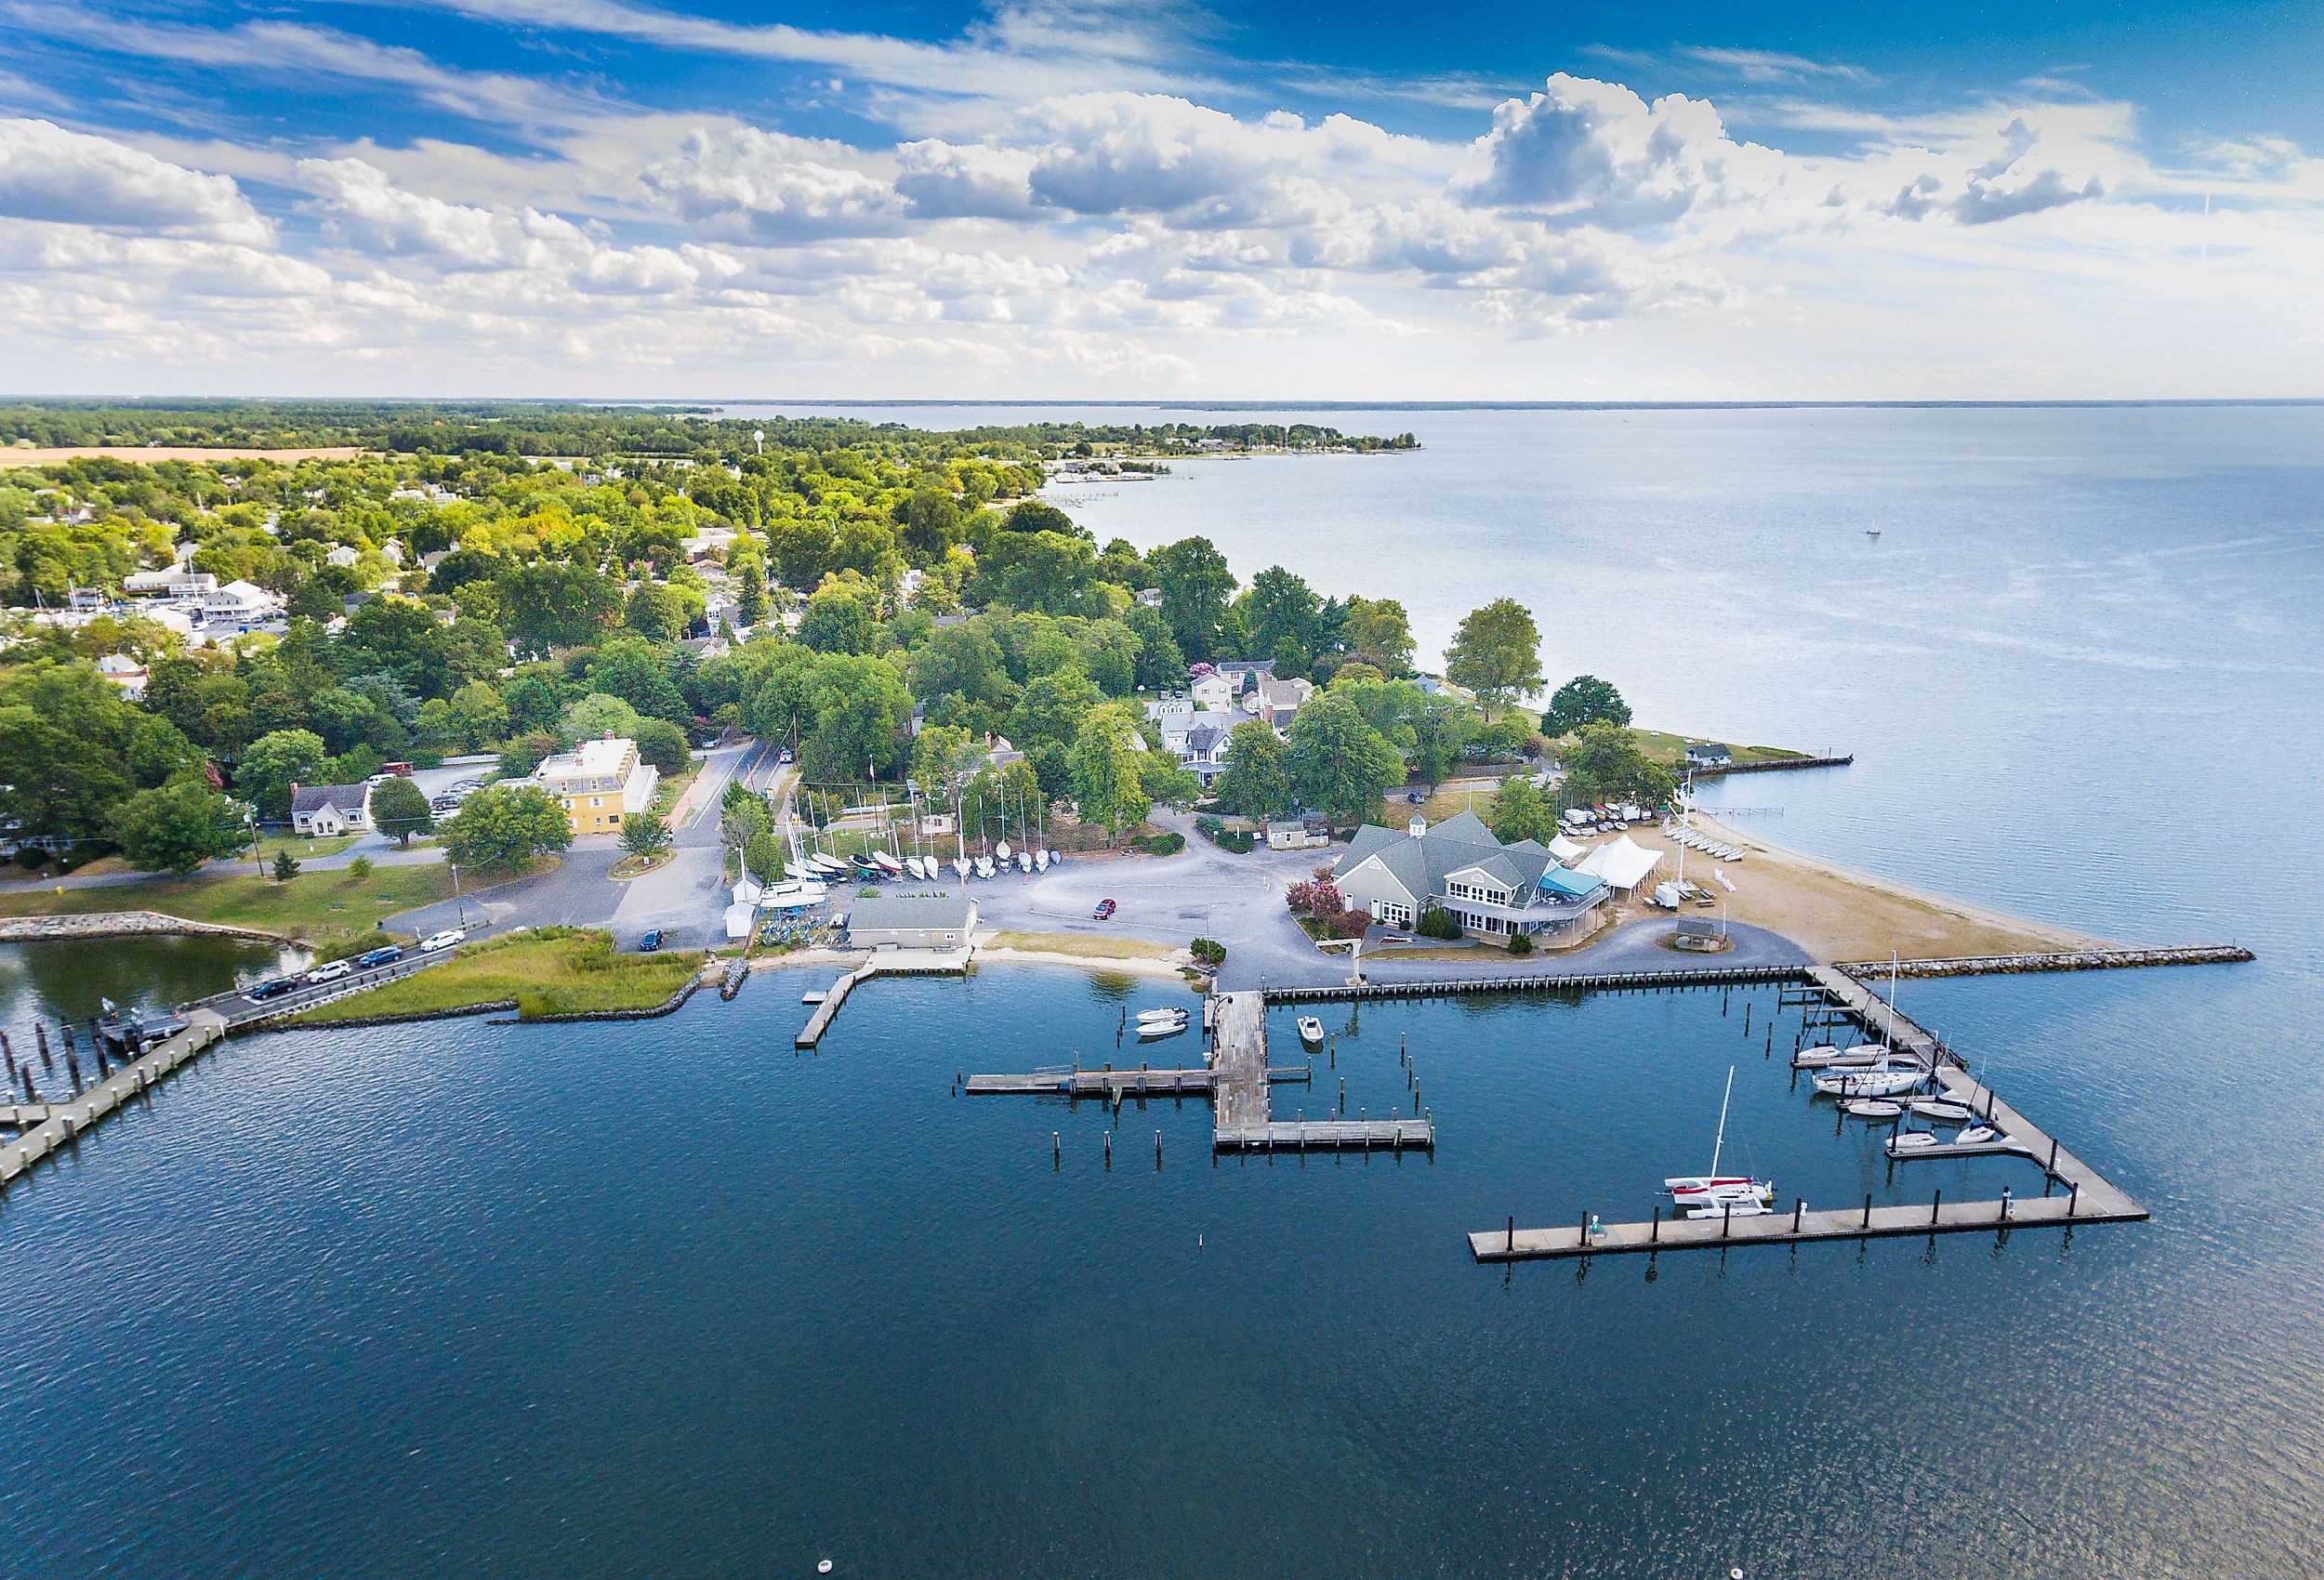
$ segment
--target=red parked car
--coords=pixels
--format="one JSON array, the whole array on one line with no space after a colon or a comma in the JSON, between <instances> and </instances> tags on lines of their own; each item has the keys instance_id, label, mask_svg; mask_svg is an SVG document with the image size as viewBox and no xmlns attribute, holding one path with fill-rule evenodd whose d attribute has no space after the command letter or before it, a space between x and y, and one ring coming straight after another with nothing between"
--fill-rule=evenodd
<instances>
[{"instance_id":1,"label":"red parked car","mask_svg":"<svg viewBox=\"0 0 2324 1580\"><path fill-rule=\"evenodd\" d=\"M1100 900L1093 912L1093 918L1101 921L1108 919L1114 915L1117 907L1115 900L1110 897Z\"/></svg>"}]
</instances>

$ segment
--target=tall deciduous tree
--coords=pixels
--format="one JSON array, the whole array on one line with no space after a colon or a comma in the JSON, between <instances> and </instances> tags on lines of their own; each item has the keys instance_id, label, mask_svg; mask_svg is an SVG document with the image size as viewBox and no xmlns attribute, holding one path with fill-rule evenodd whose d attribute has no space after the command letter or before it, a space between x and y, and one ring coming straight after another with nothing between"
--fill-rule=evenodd
<instances>
[{"instance_id":1,"label":"tall deciduous tree","mask_svg":"<svg viewBox=\"0 0 2324 1580\"><path fill-rule=\"evenodd\" d=\"M1410 673L1416 648L1406 610L1399 600L1352 596L1347 601L1340 639L1352 658L1373 663L1388 676L1396 677Z\"/></svg>"},{"instance_id":2,"label":"tall deciduous tree","mask_svg":"<svg viewBox=\"0 0 2324 1580\"><path fill-rule=\"evenodd\" d=\"M1108 829L1109 840L1117 838L1121 829L1142 821L1152 806L1139 773L1147 746L1130 706L1121 704L1102 704L1087 711L1068 754L1075 797L1084 823L1103 823Z\"/></svg>"},{"instance_id":3,"label":"tall deciduous tree","mask_svg":"<svg viewBox=\"0 0 2324 1580\"><path fill-rule=\"evenodd\" d=\"M1251 719L1235 725L1229 738L1227 767L1214 786L1221 809L1249 818L1265 818L1280 813L1289 806L1292 795L1285 745L1264 720Z\"/></svg>"},{"instance_id":4,"label":"tall deciduous tree","mask_svg":"<svg viewBox=\"0 0 2324 1580\"><path fill-rule=\"evenodd\" d=\"M1190 537L1152 551L1145 561L1162 594L1162 612L1184 657L1198 662L1222 656L1215 649L1236 582L1224 557L1207 538Z\"/></svg>"},{"instance_id":5,"label":"tall deciduous tree","mask_svg":"<svg viewBox=\"0 0 2324 1580\"><path fill-rule=\"evenodd\" d=\"M1576 744L1566 752L1567 789L1573 797L1585 801L1634 800L1652 807L1668 802L1675 788L1670 770L1640 750L1625 727L1603 721L1583 726Z\"/></svg>"},{"instance_id":6,"label":"tall deciduous tree","mask_svg":"<svg viewBox=\"0 0 2324 1580\"><path fill-rule=\"evenodd\" d=\"M293 784L311 785L324 782L328 754L322 737L306 730L279 730L259 737L246 749L235 775L235 787L244 798L256 805L261 819L279 821L289 817Z\"/></svg>"},{"instance_id":7,"label":"tall deciduous tree","mask_svg":"<svg viewBox=\"0 0 2324 1580\"><path fill-rule=\"evenodd\" d=\"M1632 713L1612 683L1589 674L1570 679L1554 692L1541 721L1545 734L1561 738L1589 724L1603 721L1624 727L1631 722Z\"/></svg>"},{"instance_id":8,"label":"tall deciduous tree","mask_svg":"<svg viewBox=\"0 0 2324 1580\"><path fill-rule=\"evenodd\" d=\"M1517 696L1538 691L1542 683L1539 658L1539 633L1529 612L1511 599L1499 599L1472 612L1462 620L1446 652L1446 675L1457 683L1474 691L1489 711L1497 711Z\"/></svg>"},{"instance_id":9,"label":"tall deciduous tree","mask_svg":"<svg viewBox=\"0 0 2324 1580\"><path fill-rule=\"evenodd\" d=\"M1559 818L1552 796L1525 777L1505 778L1496 797L1489 823L1495 836L1506 844L1529 839L1545 844L1558 833Z\"/></svg>"},{"instance_id":10,"label":"tall deciduous tree","mask_svg":"<svg viewBox=\"0 0 2324 1580\"><path fill-rule=\"evenodd\" d=\"M231 854L241 847L244 829L242 807L216 791L199 774L188 774L163 785L132 794L112 811L109 836L129 862L143 869L182 875L191 873L212 858Z\"/></svg>"},{"instance_id":11,"label":"tall deciduous tree","mask_svg":"<svg viewBox=\"0 0 2324 1580\"><path fill-rule=\"evenodd\" d=\"M452 862L482 871L505 872L518 869L539 855L566 849L573 838L567 816L557 799L536 784L495 785L474 793L444 826L442 844Z\"/></svg>"},{"instance_id":12,"label":"tall deciduous tree","mask_svg":"<svg viewBox=\"0 0 2324 1580\"><path fill-rule=\"evenodd\" d=\"M432 831L434 823L428 797L408 778L393 775L374 788L371 808L374 824L380 833L395 838L405 847L414 836Z\"/></svg>"},{"instance_id":13,"label":"tall deciduous tree","mask_svg":"<svg viewBox=\"0 0 2324 1580\"><path fill-rule=\"evenodd\" d=\"M1334 826L1360 819L1379 799L1385 787L1404 778L1404 764L1393 745L1366 721L1350 701L1327 691L1314 697L1299 709L1288 731L1287 771L1293 790L1304 803L1323 812Z\"/></svg>"}]
</instances>

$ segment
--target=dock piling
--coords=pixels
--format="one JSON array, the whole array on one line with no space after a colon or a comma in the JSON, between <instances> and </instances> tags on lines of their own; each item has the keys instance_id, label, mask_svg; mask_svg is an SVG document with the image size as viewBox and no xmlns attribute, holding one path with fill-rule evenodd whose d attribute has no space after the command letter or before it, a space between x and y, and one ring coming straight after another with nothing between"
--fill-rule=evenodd
<instances>
[{"instance_id":1,"label":"dock piling","mask_svg":"<svg viewBox=\"0 0 2324 1580\"><path fill-rule=\"evenodd\" d=\"M1868 1192L1865 1198L1862 1221L1861 1227L1869 1228L1872 1205L1872 1195Z\"/></svg>"},{"instance_id":2,"label":"dock piling","mask_svg":"<svg viewBox=\"0 0 2324 1580\"><path fill-rule=\"evenodd\" d=\"M1934 1193L1930 1221L1931 1225L1934 1226L1938 1221L1941 1204L1942 1192L1940 1188Z\"/></svg>"},{"instance_id":3,"label":"dock piling","mask_svg":"<svg viewBox=\"0 0 2324 1580\"><path fill-rule=\"evenodd\" d=\"M2066 1214L2069 1219L2074 1217L2078 1206L2080 1180L2073 1181Z\"/></svg>"},{"instance_id":4,"label":"dock piling","mask_svg":"<svg viewBox=\"0 0 2324 1580\"><path fill-rule=\"evenodd\" d=\"M1514 1218L1512 1214L1508 1217L1506 1246L1509 1251L1514 1253Z\"/></svg>"},{"instance_id":5,"label":"dock piling","mask_svg":"<svg viewBox=\"0 0 2324 1580\"><path fill-rule=\"evenodd\" d=\"M1795 1207L1792 1229L1794 1235L1799 1232L1804 1206L1804 1197L1795 1197Z\"/></svg>"}]
</instances>

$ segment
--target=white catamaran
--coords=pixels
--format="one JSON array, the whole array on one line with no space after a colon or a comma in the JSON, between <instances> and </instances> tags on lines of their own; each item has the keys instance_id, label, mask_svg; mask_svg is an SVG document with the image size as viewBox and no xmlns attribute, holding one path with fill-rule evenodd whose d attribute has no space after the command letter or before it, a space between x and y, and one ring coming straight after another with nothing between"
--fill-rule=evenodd
<instances>
[{"instance_id":1,"label":"white catamaran","mask_svg":"<svg viewBox=\"0 0 2324 1580\"><path fill-rule=\"evenodd\" d=\"M1723 1101L1710 1173L1701 1177L1680 1177L1666 1178L1663 1189L1673 1197L1674 1206L1689 1217L1710 1217L1730 1212L1740 1217L1772 1212L1775 1191L1774 1182L1746 1177L1723 1177L1718 1171L1735 1071L1731 1065Z\"/></svg>"}]
</instances>

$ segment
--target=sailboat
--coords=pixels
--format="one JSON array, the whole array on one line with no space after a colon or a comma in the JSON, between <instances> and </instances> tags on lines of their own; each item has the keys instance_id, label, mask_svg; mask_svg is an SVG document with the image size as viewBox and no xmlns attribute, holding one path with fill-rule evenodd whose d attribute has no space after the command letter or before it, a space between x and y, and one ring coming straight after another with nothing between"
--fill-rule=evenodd
<instances>
[{"instance_id":1,"label":"sailboat","mask_svg":"<svg viewBox=\"0 0 2324 1580\"><path fill-rule=\"evenodd\" d=\"M1726 1082L1710 1173L1701 1177L1678 1177L1666 1178L1663 1189L1673 1197L1674 1205L1690 1216L1717 1216L1728 1212L1746 1216L1771 1213L1775 1192L1774 1183L1745 1177L1723 1177L1718 1170L1734 1076L1732 1065Z\"/></svg>"},{"instance_id":2,"label":"sailboat","mask_svg":"<svg viewBox=\"0 0 2324 1580\"><path fill-rule=\"evenodd\" d=\"M1876 520L1866 530L1867 536L1877 538L1882 535L1882 530Z\"/></svg>"},{"instance_id":3,"label":"sailboat","mask_svg":"<svg viewBox=\"0 0 2324 1580\"><path fill-rule=\"evenodd\" d=\"M1892 1062L1893 1049L1890 1040L1894 1026L1897 977L1901 969L1897 954L1892 951L1892 983L1882 1040L1877 1047L1878 1061L1857 1067L1828 1070L1812 1075L1812 1083L1818 1093L1844 1099L1894 1098L1917 1090L1929 1076L1917 1063L1897 1066Z\"/></svg>"}]
</instances>

